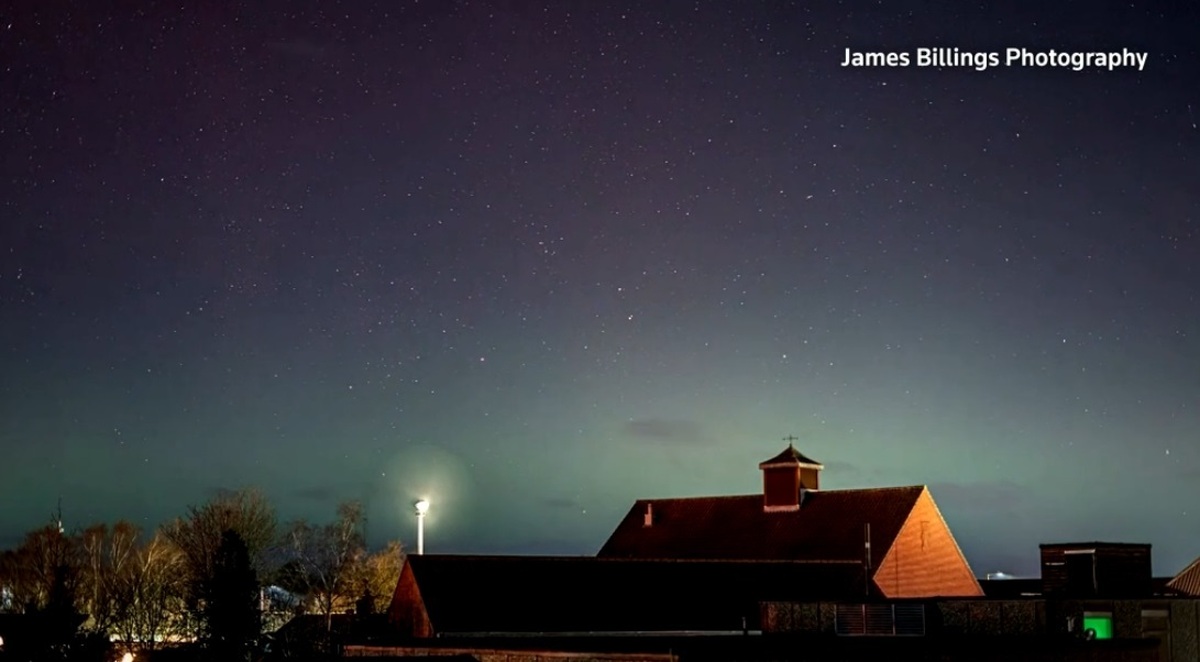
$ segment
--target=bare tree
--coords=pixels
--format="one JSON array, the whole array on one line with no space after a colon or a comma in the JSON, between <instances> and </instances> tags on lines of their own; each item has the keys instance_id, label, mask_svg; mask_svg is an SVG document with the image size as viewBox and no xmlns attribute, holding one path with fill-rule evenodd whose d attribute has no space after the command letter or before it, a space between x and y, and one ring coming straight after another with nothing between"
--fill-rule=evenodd
<instances>
[{"instance_id":1,"label":"bare tree","mask_svg":"<svg viewBox=\"0 0 1200 662\"><path fill-rule=\"evenodd\" d=\"M274 509L262 493L254 489L243 489L238 491L221 493L203 505L189 507L187 516L176 520L163 529L163 533L183 554L187 579L187 596L188 608L198 625L204 626L203 587L212 579L218 552L226 532L234 532L245 545L251 566L257 576L264 576L268 558L268 552L275 541L276 531L276 519Z\"/></svg>"},{"instance_id":2,"label":"bare tree","mask_svg":"<svg viewBox=\"0 0 1200 662\"><path fill-rule=\"evenodd\" d=\"M19 548L3 555L4 584L8 584L13 596L10 608L30 616L25 622L28 632L20 652L13 650L14 659L92 659L92 655L104 655L110 646L104 633L80 630L86 618L79 608L86 605L86 569L81 536L67 535L56 517L50 524L28 533Z\"/></svg>"},{"instance_id":3,"label":"bare tree","mask_svg":"<svg viewBox=\"0 0 1200 662\"><path fill-rule=\"evenodd\" d=\"M327 631L331 629L333 612L350 608L357 598L355 592L359 585L356 574L362 566L361 559L365 554L362 528L365 518L362 504L355 501L339 504L336 521L323 526L315 526L302 520L293 523L285 536L290 557L289 569L293 576L289 578L292 584L302 587L318 613L325 616Z\"/></svg>"},{"instance_id":4,"label":"bare tree","mask_svg":"<svg viewBox=\"0 0 1200 662\"><path fill-rule=\"evenodd\" d=\"M210 574L224 531L234 531L245 543L253 565L260 574L266 561L266 553L275 540L276 522L274 508L258 489L249 488L241 490L221 493L200 507L189 506L187 516L176 520L162 531L184 553L190 567L205 577Z\"/></svg>"},{"instance_id":5,"label":"bare tree","mask_svg":"<svg viewBox=\"0 0 1200 662\"><path fill-rule=\"evenodd\" d=\"M112 633L127 642L137 642L152 649L156 642L174 632L186 615L182 589L185 566L182 553L160 533L144 544L139 528L123 520L110 527L98 523L77 535L67 535L56 522L29 533L20 548L0 554L0 585L8 586L13 598L12 610L33 613L49 609L79 611L88 616L87 635L107 641Z\"/></svg>"},{"instance_id":6,"label":"bare tree","mask_svg":"<svg viewBox=\"0 0 1200 662\"><path fill-rule=\"evenodd\" d=\"M126 572L122 574L114 592L117 603L114 632L126 642L138 642L143 649L155 649L160 642L189 631L186 621L188 615L185 603L185 561L182 552L161 533L156 533L154 537L136 549Z\"/></svg>"},{"instance_id":7,"label":"bare tree","mask_svg":"<svg viewBox=\"0 0 1200 662\"><path fill-rule=\"evenodd\" d=\"M400 541L390 541L385 548L362 558L361 566L357 573L359 584L358 592L365 605L374 613L383 613L388 609L398 582L405 558L406 553Z\"/></svg>"},{"instance_id":8,"label":"bare tree","mask_svg":"<svg viewBox=\"0 0 1200 662\"><path fill-rule=\"evenodd\" d=\"M13 550L6 550L0 554L0 585L9 590L3 607L4 611L22 613L38 604L39 598L39 587L33 568L29 551L23 546Z\"/></svg>"},{"instance_id":9,"label":"bare tree","mask_svg":"<svg viewBox=\"0 0 1200 662\"><path fill-rule=\"evenodd\" d=\"M119 521L110 530L105 524L97 524L83 531L80 537L83 568L80 579L80 598L84 612L89 615L90 627L93 631L107 632L113 627L119 605L117 593L135 556L141 531L129 522Z\"/></svg>"},{"instance_id":10,"label":"bare tree","mask_svg":"<svg viewBox=\"0 0 1200 662\"><path fill-rule=\"evenodd\" d=\"M6 556L7 571L15 581L11 589L14 595L14 610L25 612L41 609L47 605L53 593L57 592L59 596L69 595L73 605L78 595L78 591L82 558L79 537L66 535L58 524L53 522L42 528L29 532L18 549Z\"/></svg>"}]
</instances>

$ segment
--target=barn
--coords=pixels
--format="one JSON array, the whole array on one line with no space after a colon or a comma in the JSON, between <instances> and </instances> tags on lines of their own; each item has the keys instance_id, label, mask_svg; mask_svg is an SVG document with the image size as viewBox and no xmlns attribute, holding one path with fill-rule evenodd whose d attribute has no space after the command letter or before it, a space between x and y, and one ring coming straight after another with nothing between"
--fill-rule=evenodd
<instances>
[{"instance_id":1,"label":"barn","mask_svg":"<svg viewBox=\"0 0 1200 662\"><path fill-rule=\"evenodd\" d=\"M886 598L949 597L982 596L982 590L927 487L915 486L862 489L820 490L820 475L824 466L802 454L791 445L781 453L759 464L763 483L762 494L685 498L637 500L597 555L603 558L826 561L858 562L865 567L875 588Z\"/></svg>"},{"instance_id":2,"label":"barn","mask_svg":"<svg viewBox=\"0 0 1200 662\"><path fill-rule=\"evenodd\" d=\"M404 565L387 617L399 635L419 638L452 636L567 635L606 633L729 633L759 630L762 604L770 602L861 601L909 598L982 596L981 589L926 486L822 491L819 482L823 466L790 446L781 453L759 464L763 483L762 494L637 500L595 557L410 555Z\"/></svg>"}]
</instances>

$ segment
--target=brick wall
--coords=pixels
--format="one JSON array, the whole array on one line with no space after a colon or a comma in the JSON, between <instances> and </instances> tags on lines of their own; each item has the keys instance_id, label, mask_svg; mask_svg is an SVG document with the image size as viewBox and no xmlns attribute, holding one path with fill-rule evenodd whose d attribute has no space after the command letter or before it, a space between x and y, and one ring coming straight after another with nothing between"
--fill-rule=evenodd
<instances>
[{"instance_id":1,"label":"brick wall","mask_svg":"<svg viewBox=\"0 0 1200 662\"><path fill-rule=\"evenodd\" d=\"M1200 642L1197 637L1200 632L1200 610L1196 601L1192 600L1172 600L1170 609L1171 655L1171 660L1200 660Z\"/></svg>"}]
</instances>

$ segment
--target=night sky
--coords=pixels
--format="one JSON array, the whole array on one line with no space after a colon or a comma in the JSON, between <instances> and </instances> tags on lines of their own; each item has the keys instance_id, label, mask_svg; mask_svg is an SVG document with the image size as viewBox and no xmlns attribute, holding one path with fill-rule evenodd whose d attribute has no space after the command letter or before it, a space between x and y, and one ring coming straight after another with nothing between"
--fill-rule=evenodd
<instances>
[{"instance_id":1,"label":"night sky","mask_svg":"<svg viewBox=\"0 0 1200 662\"><path fill-rule=\"evenodd\" d=\"M1172 575L1200 553L1200 64L1194 3L1163 13L1116 3L986 3L584 2L413 2L79 3L22 1L0 8L0 548L13 545L62 503L67 526L127 518L150 529L225 488L261 486L282 517L330 518L339 499L365 500L371 541L415 540L411 501L428 495L427 552L594 554L636 498L748 493L762 489L756 463L778 453L793 434L801 451L825 463L823 488L928 484L975 571L1036 573L1039 543L1094 539L1153 543L1156 573ZM1145 69L841 67L845 51L913 52L920 47L1148 52Z\"/></svg>"}]
</instances>

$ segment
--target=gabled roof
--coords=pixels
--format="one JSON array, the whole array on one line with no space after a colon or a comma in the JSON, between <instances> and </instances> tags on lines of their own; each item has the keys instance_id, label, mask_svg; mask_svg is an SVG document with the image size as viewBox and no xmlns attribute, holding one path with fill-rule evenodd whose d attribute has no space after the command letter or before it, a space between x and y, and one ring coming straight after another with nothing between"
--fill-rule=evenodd
<instances>
[{"instance_id":1,"label":"gabled roof","mask_svg":"<svg viewBox=\"0 0 1200 662\"><path fill-rule=\"evenodd\" d=\"M758 468L762 469L770 467L787 466L803 466L820 469L825 468L821 464L802 454L798 451L789 443L788 448L772 458L760 463Z\"/></svg>"},{"instance_id":2,"label":"gabled roof","mask_svg":"<svg viewBox=\"0 0 1200 662\"><path fill-rule=\"evenodd\" d=\"M409 555L406 570L411 573L435 634L444 635L459 633L535 633L736 631L746 627L757 630L761 601L782 600L861 599L865 589L862 565L854 563L726 562L603 559L590 557Z\"/></svg>"},{"instance_id":3,"label":"gabled roof","mask_svg":"<svg viewBox=\"0 0 1200 662\"><path fill-rule=\"evenodd\" d=\"M908 487L804 492L801 508L792 512L764 512L762 495L641 500L637 501L599 552L598 556L612 558L651 558L820 561L864 559L865 525L870 524L873 559L877 564L888 551L925 487ZM651 506L652 526L643 526L647 506Z\"/></svg>"},{"instance_id":4,"label":"gabled roof","mask_svg":"<svg viewBox=\"0 0 1200 662\"><path fill-rule=\"evenodd\" d=\"M1188 595L1195 596L1200 596L1200 558L1197 558L1177 575L1166 583L1166 588Z\"/></svg>"}]
</instances>

